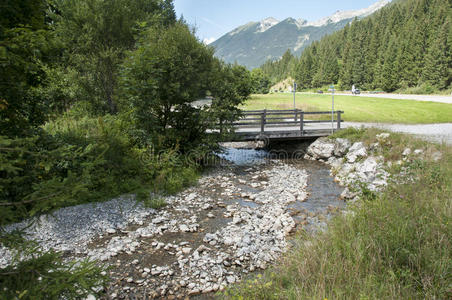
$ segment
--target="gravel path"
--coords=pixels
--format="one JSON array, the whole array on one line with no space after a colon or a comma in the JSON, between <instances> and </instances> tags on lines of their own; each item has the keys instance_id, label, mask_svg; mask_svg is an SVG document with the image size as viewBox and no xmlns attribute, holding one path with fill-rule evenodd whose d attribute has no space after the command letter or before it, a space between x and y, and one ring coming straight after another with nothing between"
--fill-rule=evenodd
<instances>
[{"instance_id":1,"label":"gravel path","mask_svg":"<svg viewBox=\"0 0 452 300\"><path fill-rule=\"evenodd\" d=\"M395 132L405 133L414 135L428 141L440 143L444 142L447 144L452 145L452 123L422 124L415 124L411 125L403 124L373 123L349 122L342 122L342 128L355 127L367 127L365 128L374 127ZM321 130L331 129L331 123L310 124L305 125L305 129L308 130L316 129ZM271 127L265 128L266 132L277 131L295 131L299 130L299 126L289 126L285 127ZM238 132L259 132L260 128L245 128L243 129L239 129ZM336 128L336 124L334 124L334 128ZM452 122L452 115L451 120Z\"/></svg>"},{"instance_id":2,"label":"gravel path","mask_svg":"<svg viewBox=\"0 0 452 300\"><path fill-rule=\"evenodd\" d=\"M419 124L415 125L397 124L373 123L344 122L342 126L346 128L349 127L374 127L395 132L398 132L416 135L424 139L429 141L442 143L443 141L447 144L452 145L452 123L434 124Z\"/></svg>"}]
</instances>

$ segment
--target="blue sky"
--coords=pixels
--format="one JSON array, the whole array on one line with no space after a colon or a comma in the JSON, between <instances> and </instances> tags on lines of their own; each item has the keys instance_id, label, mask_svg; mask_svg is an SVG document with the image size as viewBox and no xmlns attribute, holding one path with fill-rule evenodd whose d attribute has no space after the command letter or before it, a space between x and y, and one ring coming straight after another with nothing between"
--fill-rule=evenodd
<instances>
[{"instance_id":1,"label":"blue sky","mask_svg":"<svg viewBox=\"0 0 452 300\"><path fill-rule=\"evenodd\" d=\"M338 10L351 10L365 8L378 1L376 0L343 0L339 1L335 0L174 0L175 9L179 18L182 14L187 22L197 28L197 35L201 40L210 39L216 39L237 27L252 21L259 21L268 17L273 17L281 21L286 18L291 17L297 19L301 18L310 21L314 21L333 14Z\"/></svg>"}]
</instances>

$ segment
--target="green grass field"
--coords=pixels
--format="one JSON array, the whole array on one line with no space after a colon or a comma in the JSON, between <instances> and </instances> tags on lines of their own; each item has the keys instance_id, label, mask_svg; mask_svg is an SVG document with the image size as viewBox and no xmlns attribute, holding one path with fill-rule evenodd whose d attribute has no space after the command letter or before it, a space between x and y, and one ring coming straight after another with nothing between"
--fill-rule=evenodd
<instances>
[{"instance_id":1,"label":"green grass field","mask_svg":"<svg viewBox=\"0 0 452 300\"><path fill-rule=\"evenodd\" d=\"M335 96L335 110L341 110L345 112L343 116L344 120L358 122L376 122L389 123L412 124L447 123L452 122L452 104L429 102L375 98L348 96ZM286 93L281 94L253 95L241 108L245 110L270 109L289 109L293 108L293 94ZM324 111L331 110L332 99L331 94L321 95L316 95L296 94L296 107L305 111Z\"/></svg>"}]
</instances>

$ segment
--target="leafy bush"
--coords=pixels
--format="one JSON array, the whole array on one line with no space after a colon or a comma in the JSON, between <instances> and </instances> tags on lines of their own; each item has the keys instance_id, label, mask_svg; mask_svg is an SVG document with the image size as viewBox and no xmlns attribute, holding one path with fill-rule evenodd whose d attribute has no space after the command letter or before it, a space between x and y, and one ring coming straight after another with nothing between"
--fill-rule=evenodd
<instances>
[{"instance_id":1,"label":"leafy bush","mask_svg":"<svg viewBox=\"0 0 452 300\"><path fill-rule=\"evenodd\" d=\"M94 119L86 117L78 118L65 116L47 124L41 134L30 138L9 139L5 137L0 138L0 206L5 209L0 210L1 223L7 223L60 207L107 199L147 187L160 192L175 193L196 180L197 176L196 166L186 166L175 151L168 150L158 155L153 154L145 159L146 149L136 146L127 133L131 126L118 117L108 116Z\"/></svg>"}]
</instances>

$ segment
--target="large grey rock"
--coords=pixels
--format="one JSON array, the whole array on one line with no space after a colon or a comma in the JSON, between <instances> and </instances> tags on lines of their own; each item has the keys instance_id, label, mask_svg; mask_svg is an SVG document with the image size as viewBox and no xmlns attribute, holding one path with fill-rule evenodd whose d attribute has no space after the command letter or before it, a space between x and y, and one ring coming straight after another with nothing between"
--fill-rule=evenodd
<instances>
[{"instance_id":1,"label":"large grey rock","mask_svg":"<svg viewBox=\"0 0 452 300\"><path fill-rule=\"evenodd\" d=\"M313 143L308 147L307 152L310 156L316 159L328 159L332 156L335 149L335 143L330 140L326 138L319 138Z\"/></svg>"},{"instance_id":2,"label":"large grey rock","mask_svg":"<svg viewBox=\"0 0 452 300\"><path fill-rule=\"evenodd\" d=\"M366 148L362 142L356 142L358 143L354 143L350 148L349 151L346 156L348 162L352 163L356 162L356 161L358 158L367 157L367 152Z\"/></svg>"},{"instance_id":3,"label":"large grey rock","mask_svg":"<svg viewBox=\"0 0 452 300\"><path fill-rule=\"evenodd\" d=\"M338 137L335 141L334 155L337 157L341 157L345 155L351 146L351 142L347 139L339 138Z\"/></svg>"},{"instance_id":4,"label":"large grey rock","mask_svg":"<svg viewBox=\"0 0 452 300\"><path fill-rule=\"evenodd\" d=\"M367 177L374 176L375 176L377 172L377 168L379 167L379 164L376 158L374 157L369 157L364 161L363 161L357 169L359 170L357 171L364 173Z\"/></svg>"}]
</instances>

